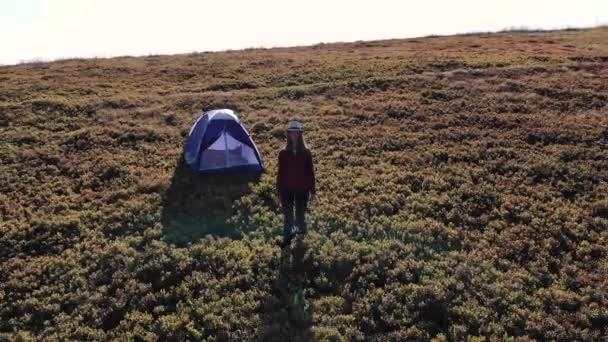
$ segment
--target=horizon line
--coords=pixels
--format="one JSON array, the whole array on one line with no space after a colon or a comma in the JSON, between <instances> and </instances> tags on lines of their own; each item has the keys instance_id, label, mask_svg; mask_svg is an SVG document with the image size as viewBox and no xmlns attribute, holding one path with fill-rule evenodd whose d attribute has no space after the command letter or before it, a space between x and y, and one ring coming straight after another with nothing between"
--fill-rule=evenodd
<instances>
[{"instance_id":1,"label":"horizon line","mask_svg":"<svg viewBox=\"0 0 608 342\"><path fill-rule=\"evenodd\" d=\"M6 64L0 63L0 67L6 67L33 64L43 64L66 61L79 60L88 60L130 58L163 57L212 53L241 52L256 50L292 49L299 48L309 48L321 45L344 44L349 44L361 42L375 42L401 40L444 37L453 37L469 35L509 33L509 32L520 33L544 33L562 31L572 31L608 28L608 22L585 26L571 26L569 25L557 27L510 26L502 29L497 30L457 32L453 33L439 34L434 33L418 36L373 39L367 40L333 41L324 42L322 41L310 44L295 45L255 46L251 46L239 48L231 48L212 50L195 50L188 52L162 53L158 53L151 51L145 54L127 54L123 55L99 54L88 56L67 56L47 58L43 57L35 57L27 59L21 59L14 63L10 63Z\"/></svg>"}]
</instances>

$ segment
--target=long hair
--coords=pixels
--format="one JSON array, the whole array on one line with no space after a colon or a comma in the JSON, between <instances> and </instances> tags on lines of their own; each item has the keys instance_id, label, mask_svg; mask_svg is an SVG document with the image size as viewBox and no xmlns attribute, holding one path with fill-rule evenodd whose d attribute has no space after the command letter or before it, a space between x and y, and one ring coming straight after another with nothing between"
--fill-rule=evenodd
<instances>
[{"instance_id":1,"label":"long hair","mask_svg":"<svg viewBox=\"0 0 608 342\"><path fill-rule=\"evenodd\" d=\"M307 150L307 147L304 141L302 132L301 130L298 136L297 143L295 147L296 151L296 154L300 154ZM292 151L294 146L293 145L291 140L288 135L289 135L288 131L286 131L286 143L285 148L288 152Z\"/></svg>"}]
</instances>

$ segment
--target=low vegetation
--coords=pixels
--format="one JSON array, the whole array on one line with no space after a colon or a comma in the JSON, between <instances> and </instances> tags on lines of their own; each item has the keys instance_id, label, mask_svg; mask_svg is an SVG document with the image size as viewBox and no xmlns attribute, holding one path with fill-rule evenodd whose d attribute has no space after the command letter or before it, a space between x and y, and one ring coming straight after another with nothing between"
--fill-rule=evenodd
<instances>
[{"instance_id":1,"label":"low vegetation","mask_svg":"<svg viewBox=\"0 0 608 342\"><path fill-rule=\"evenodd\" d=\"M548 32L513 32L352 43L169 56L60 61L0 67L0 340L65 340L348 341L495 341L596 341L608 338L608 151L596 142L608 125L608 28ZM260 150L267 171L259 177L218 176L198 177L183 165L182 156L185 135L201 110L226 107L236 109ZM282 231L282 216L274 186L278 151L284 144L284 126L293 116L303 120L306 140L314 155L319 202L309 211L310 234L282 253L275 243ZM306 306L293 301L298 288Z\"/></svg>"}]
</instances>

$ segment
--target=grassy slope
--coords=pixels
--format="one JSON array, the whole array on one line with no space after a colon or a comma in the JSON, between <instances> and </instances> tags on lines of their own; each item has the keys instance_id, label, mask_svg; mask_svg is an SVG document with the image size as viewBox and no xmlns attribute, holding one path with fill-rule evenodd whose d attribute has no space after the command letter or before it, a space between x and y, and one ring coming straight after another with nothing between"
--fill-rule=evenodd
<instances>
[{"instance_id":1,"label":"grassy slope","mask_svg":"<svg viewBox=\"0 0 608 342\"><path fill-rule=\"evenodd\" d=\"M0 67L0 336L80 339L143 338L231 340L342 339L462 339L466 336L494 337L525 336L531 339L590 340L606 337L608 322L608 200L608 156L595 142L608 123L608 27L579 31L484 34L172 56L78 60ZM181 156L185 134L200 110L219 107L235 108L259 147L268 171L259 179L195 177L182 165ZM318 204L308 215L312 232L284 256L272 244L283 223L274 189L277 153L283 144L283 128L292 115L301 118L315 159L319 193ZM311 308L305 312L289 306L290 284L303 283Z\"/></svg>"}]
</instances>

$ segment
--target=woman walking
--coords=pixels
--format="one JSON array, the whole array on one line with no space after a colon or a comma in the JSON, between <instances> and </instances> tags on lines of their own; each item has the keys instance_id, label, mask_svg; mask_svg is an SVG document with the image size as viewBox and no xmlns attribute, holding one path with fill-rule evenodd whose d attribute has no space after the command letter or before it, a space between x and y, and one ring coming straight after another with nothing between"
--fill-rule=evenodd
<instances>
[{"instance_id":1,"label":"woman walking","mask_svg":"<svg viewBox=\"0 0 608 342\"><path fill-rule=\"evenodd\" d=\"M278 161L277 188L281 201L284 217L283 241L279 244L281 248L288 246L295 235L294 232L298 234L307 234L305 218L305 213L309 202L313 203L316 195L314 168L311 152L307 148L304 142L302 132L302 125L299 121L293 120L288 123L286 135L287 140L285 148L279 152ZM294 225L294 206L295 208L295 228Z\"/></svg>"}]
</instances>

